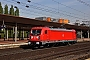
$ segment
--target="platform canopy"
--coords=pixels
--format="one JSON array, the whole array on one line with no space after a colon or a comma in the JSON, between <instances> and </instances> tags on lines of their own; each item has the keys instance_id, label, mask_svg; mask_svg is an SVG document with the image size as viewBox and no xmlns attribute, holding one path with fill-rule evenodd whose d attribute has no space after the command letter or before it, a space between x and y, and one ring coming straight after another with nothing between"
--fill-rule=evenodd
<instances>
[{"instance_id":1,"label":"platform canopy","mask_svg":"<svg viewBox=\"0 0 90 60\"><path fill-rule=\"evenodd\" d=\"M0 24L1 26L4 20L6 26L16 26L17 24L18 27L27 27L40 26L49 26L58 27L62 27L63 24L63 27L68 28L66 29L70 29L83 30L89 30L89 27L83 26L79 26L67 24L64 24L54 22L50 22L38 20L32 19L31 18L19 17L8 15L0 14ZM23 28L25 29L27 28Z\"/></svg>"}]
</instances>

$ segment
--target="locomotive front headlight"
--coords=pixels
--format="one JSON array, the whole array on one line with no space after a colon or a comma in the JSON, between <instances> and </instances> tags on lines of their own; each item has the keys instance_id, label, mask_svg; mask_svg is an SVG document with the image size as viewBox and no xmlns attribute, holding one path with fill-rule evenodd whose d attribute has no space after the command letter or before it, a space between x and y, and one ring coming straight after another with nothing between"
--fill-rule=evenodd
<instances>
[{"instance_id":1,"label":"locomotive front headlight","mask_svg":"<svg viewBox=\"0 0 90 60\"><path fill-rule=\"evenodd\" d=\"M31 43L32 42L28 42L29 46Z\"/></svg>"},{"instance_id":2,"label":"locomotive front headlight","mask_svg":"<svg viewBox=\"0 0 90 60\"><path fill-rule=\"evenodd\" d=\"M38 38L39 38L39 36L35 37Z\"/></svg>"},{"instance_id":3,"label":"locomotive front headlight","mask_svg":"<svg viewBox=\"0 0 90 60\"><path fill-rule=\"evenodd\" d=\"M41 44L38 42L36 42L36 44Z\"/></svg>"},{"instance_id":4,"label":"locomotive front headlight","mask_svg":"<svg viewBox=\"0 0 90 60\"><path fill-rule=\"evenodd\" d=\"M31 36L31 40L33 37L34 36Z\"/></svg>"},{"instance_id":5,"label":"locomotive front headlight","mask_svg":"<svg viewBox=\"0 0 90 60\"><path fill-rule=\"evenodd\" d=\"M35 37L38 39L40 39L40 36Z\"/></svg>"}]
</instances>

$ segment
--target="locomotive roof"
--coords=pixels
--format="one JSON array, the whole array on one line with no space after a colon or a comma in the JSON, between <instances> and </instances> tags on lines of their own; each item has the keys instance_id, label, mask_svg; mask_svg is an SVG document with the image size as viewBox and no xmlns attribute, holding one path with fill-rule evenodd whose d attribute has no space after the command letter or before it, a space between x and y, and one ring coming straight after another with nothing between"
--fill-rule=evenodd
<instances>
[{"instance_id":1,"label":"locomotive roof","mask_svg":"<svg viewBox=\"0 0 90 60\"><path fill-rule=\"evenodd\" d=\"M34 27L31 29L40 29L47 28L49 27Z\"/></svg>"},{"instance_id":2,"label":"locomotive roof","mask_svg":"<svg viewBox=\"0 0 90 60\"><path fill-rule=\"evenodd\" d=\"M34 27L31 29L43 29L43 28L52 30L61 31L76 31L73 29L71 30L63 28L55 28L43 27Z\"/></svg>"},{"instance_id":3,"label":"locomotive roof","mask_svg":"<svg viewBox=\"0 0 90 60\"><path fill-rule=\"evenodd\" d=\"M50 28L50 30L54 30L61 31L76 31L72 29L72 30L61 28Z\"/></svg>"}]
</instances>

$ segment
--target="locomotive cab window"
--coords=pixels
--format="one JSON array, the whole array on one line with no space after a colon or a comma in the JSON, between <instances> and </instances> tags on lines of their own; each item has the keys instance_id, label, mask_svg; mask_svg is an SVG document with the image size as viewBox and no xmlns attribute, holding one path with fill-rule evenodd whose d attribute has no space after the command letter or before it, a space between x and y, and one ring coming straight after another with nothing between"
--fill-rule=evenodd
<instances>
[{"instance_id":1,"label":"locomotive cab window","mask_svg":"<svg viewBox=\"0 0 90 60\"><path fill-rule=\"evenodd\" d=\"M34 35L40 35L41 33L41 29L33 29L32 31L31 29L31 34Z\"/></svg>"},{"instance_id":2,"label":"locomotive cab window","mask_svg":"<svg viewBox=\"0 0 90 60\"><path fill-rule=\"evenodd\" d=\"M47 30L45 30L45 34L47 34Z\"/></svg>"}]
</instances>

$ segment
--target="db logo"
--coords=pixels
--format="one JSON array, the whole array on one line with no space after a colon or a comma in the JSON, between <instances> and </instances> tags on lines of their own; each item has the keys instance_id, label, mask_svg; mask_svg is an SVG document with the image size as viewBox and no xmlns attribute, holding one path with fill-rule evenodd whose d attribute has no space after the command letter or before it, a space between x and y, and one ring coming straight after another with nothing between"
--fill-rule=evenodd
<instances>
[{"instance_id":1,"label":"db logo","mask_svg":"<svg viewBox=\"0 0 90 60\"><path fill-rule=\"evenodd\" d=\"M64 34L62 34L62 37L64 37Z\"/></svg>"}]
</instances>

